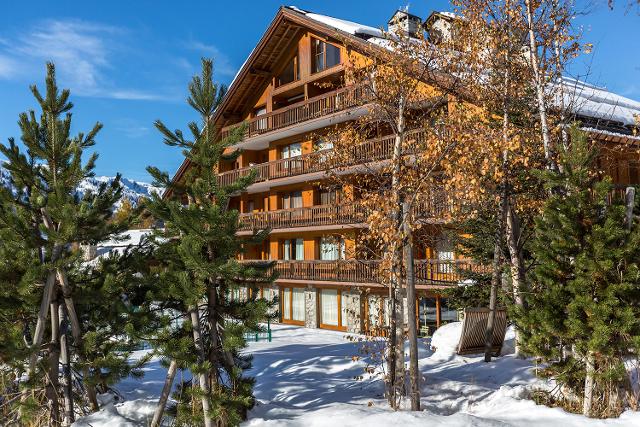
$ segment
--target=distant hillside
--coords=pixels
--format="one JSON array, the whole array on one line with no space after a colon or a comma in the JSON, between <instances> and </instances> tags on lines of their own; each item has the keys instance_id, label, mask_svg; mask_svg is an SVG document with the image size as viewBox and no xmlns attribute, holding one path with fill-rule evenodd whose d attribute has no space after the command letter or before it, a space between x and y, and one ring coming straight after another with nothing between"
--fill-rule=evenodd
<instances>
[{"instance_id":1,"label":"distant hillside","mask_svg":"<svg viewBox=\"0 0 640 427\"><path fill-rule=\"evenodd\" d=\"M126 199L130 201L133 206L135 206L140 197L148 197L154 193L162 193L163 189L144 182L135 181L122 177L121 182L123 186L123 194L122 201L116 204L115 209L119 208L123 200ZM79 193L83 194L88 191L96 191L100 184L106 182L108 183L113 181L115 177L101 176L97 177L85 179L78 188ZM7 185L9 178L7 171L0 166L0 185Z\"/></svg>"}]
</instances>

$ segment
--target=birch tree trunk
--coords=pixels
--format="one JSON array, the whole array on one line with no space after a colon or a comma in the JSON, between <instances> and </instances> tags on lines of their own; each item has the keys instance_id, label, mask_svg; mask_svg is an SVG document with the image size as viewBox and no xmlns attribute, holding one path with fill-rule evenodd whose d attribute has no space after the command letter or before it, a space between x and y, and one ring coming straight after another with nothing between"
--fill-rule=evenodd
<instances>
[{"instance_id":1,"label":"birch tree trunk","mask_svg":"<svg viewBox=\"0 0 640 427\"><path fill-rule=\"evenodd\" d=\"M410 384L410 393L411 411L420 411L420 373L418 363L418 347L416 317L416 302L415 281L414 260L412 231L408 219L410 208L409 203L403 202L403 214L404 218L403 225L405 238L404 249L404 255L406 270L406 279L407 309L409 317L408 326L408 333L410 352L409 368Z\"/></svg>"},{"instance_id":2,"label":"birch tree trunk","mask_svg":"<svg viewBox=\"0 0 640 427\"><path fill-rule=\"evenodd\" d=\"M205 360L205 356L203 342L201 332L199 314L197 307L191 307L189 311L192 324L192 332L194 341L194 345L196 349L199 364L202 365ZM214 427L210 415L210 408L208 392L208 382L207 375L202 372L197 374L199 382L199 387L202 395L201 400L203 410L203 414L205 423L205 427Z\"/></svg>"},{"instance_id":3,"label":"birch tree trunk","mask_svg":"<svg viewBox=\"0 0 640 427\"><path fill-rule=\"evenodd\" d=\"M527 19L527 24L529 36L529 47L530 65L532 70L538 106L543 144L545 158L548 162L548 166L552 166L551 162L550 141L550 133L548 124L547 107L547 103L545 97L545 84L544 77L540 71L537 50L538 48L535 36L532 5L531 0L525 0Z\"/></svg>"},{"instance_id":4,"label":"birch tree trunk","mask_svg":"<svg viewBox=\"0 0 640 427\"><path fill-rule=\"evenodd\" d=\"M403 219L402 212L403 203L400 186L400 179L402 171L402 152L404 140L405 112L405 99L401 95L398 105L397 125L392 159L391 190L393 199L392 204L393 209L392 214L394 221L394 241L392 245L391 260L392 264L391 281L391 290L390 294L392 307L391 312L392 321L391 325L390 338L391 353L395 353L391 358L392 362L388 368L392 379L391 384L393 399L389 399L393 409L397 409L402 392L404 381L404 317L402 288L402 274L403 252L402 242L397 237L401 235Z\"/></svg>"},{"instance_id":5,"label":"birch tree trunk","mask_svg":"<svg viewBox=\"0 0 640 427\"><path fill-rule=\"evenodd\" d=\"M157 407L150 425L152 427L159 427L163 417L166 406L173 384L177 371L177 363L175 360L171 360L170 364Z\"/></svg>"}]
</instances>

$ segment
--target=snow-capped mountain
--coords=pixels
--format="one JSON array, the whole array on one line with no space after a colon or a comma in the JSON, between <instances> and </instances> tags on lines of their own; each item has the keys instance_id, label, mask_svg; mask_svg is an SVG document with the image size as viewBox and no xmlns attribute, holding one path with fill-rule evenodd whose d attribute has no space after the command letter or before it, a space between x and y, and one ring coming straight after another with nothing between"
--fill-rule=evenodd
<instances>
[{"instance_id":1,"label":"snow-capped mountain","mask_svg":"<svg viewBox=\"0 0 640 427\"><path fill-rule=\"evenodd\" d=\"M123 189L122 197L121 201L116 204L114 208L117 210L125 199L129 201L135 207L140 197L149 197L155 193L161 194L164 189L145 182L135 181L122 177L121 182ZM78 193L83 194L88 191L96 191L101 183L111 183L116 177L102 176L96 176L98 177L88 178L82 181L78 188ZM0 185L5 186L9 183L10 178L8 173L0 164Z\"/></svg>"},{"instance_id":2,"label":"snow-capped mountain","mask_svg":"<svg viewBox=\"0 0 640 427\"><path fill-rule=\"evenodd\" d=\"M150 197L153 193L161 194L164 190L163 188L157 187L145 182L134 181L122 176L121 181L123 187L122 200L116 204L116 209L119 208L122 202L126 199L135 207L140 197ZM87 191L96 191L101 183L111 183L116 177L100 176L92 178L88 178L82 181L78 188L79 193L83 194Z\"/></svg>"}]
</instances>

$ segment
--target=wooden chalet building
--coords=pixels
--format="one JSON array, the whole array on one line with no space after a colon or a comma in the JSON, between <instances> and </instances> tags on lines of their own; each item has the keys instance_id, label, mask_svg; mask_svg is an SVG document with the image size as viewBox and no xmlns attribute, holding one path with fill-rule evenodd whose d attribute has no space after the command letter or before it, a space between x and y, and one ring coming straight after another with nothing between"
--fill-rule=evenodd
<instances>
[{"instance_id":1,"label":"wooden chalet building","mask_svg":"<svg viewBox=\"0 0 640 427\"><path fill-rule=\"evenodd\" d=\"M238 145L244 151L235 163L226 162L220 165L219 180L229 183L253 169L257 169L257 180L232 202L241 214L240 234L249 235L256 229L271 227L269 239L261 246L247 248L245 260L275 260L279 277L273 287L260 289L265 297L278 295L280 300L280 322L360 333L372 328L371 319L384 317L387 290L379 284L376 275L376 262L349 259L354 250L354 236L362 226L362 212L358 211L357 197L348 187L328 191L317 184L324 177L324 169L315 161L323 149L330 149L320 136L328 127L360 117L367 111L360 103L362 94L352 87L342 85L348 51L343 41L348 40L349 49L367 48L383 35L379 29L290 7L282 7L236 76L215 116L215 122L223 135L243 122L248 124L244 141ZM446 240L435 235L433 247L416 248L416 280L419 297L417 319L422 330L457 319L457 312L450 309L440 293L443 288L458 285L459 279L451 263L462 263ZM593 136L610 145L640 142L632 136L634 115L640 112L640 103L576 82L585 92L584 106L576 109L575 114L592 132ZM618 184L640 184L640 164L635 156L628 155L606 165ZM423 23L419 17L398 11L409 32L423 25L438 32L445 31L452 16L447 13L434 13ZM443 193L429 216L438 223L438 209L446 209L447 199ZM372 147L392 147L380 138L369 142ZM178 181L190 165L184 162L173 179Z\"/></svg>"}]
</instances>

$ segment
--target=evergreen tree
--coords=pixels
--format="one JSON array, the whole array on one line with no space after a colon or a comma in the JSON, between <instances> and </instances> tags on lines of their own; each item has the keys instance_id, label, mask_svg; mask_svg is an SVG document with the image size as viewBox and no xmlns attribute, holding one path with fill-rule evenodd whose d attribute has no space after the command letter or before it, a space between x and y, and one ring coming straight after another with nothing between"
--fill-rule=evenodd
<instances>
[{"instance_id":1,"label":"evergreen tree","mask_svg":"<svg viewBox=\"0 0 640 427\"><path fill-rule=\"evenodd\" d=\"M597 151L582 132L574 128L571 132L571 146L559 153L560 171L544 171L540 173L551 194L536 224L533 252L538 262L533 275L532 290L518 320L525 337L525 346L527 351L544 362L543 375L555 379L562 387L562 396L552 396L574 411L576 398L583 398L583 413L588 416L603 416L619 414L625 405L619 390L628 380L623 361L630 353L636 354L640 346L640 271L640 225L637 219L627 222L624 201L609 198L611 183L609 178L602 179L595 170Z\"/></svg>"},{"instance_id":2,"label":"evergreen tree","mask_svg":"<svg viewBox=\"0 0 640 427\"><path fill-rule=\"evenodd\" d=\"M212 60L202 60L202 76L195 76L189 86L188 104L200 115L200 123L190 122L191 141L180 130L171 131L159 120L155 124L167 145L181 147L190 167L179 182L171 182L167 174L153 167L147 169L155 179L155 184L172 190L171 197L152 196L145 208L166 226L155 234L152 267L148 272L149 280L159 284L151 297L173 318L156 338L158 350L171 364L168 386L163 393L153 425L160 422L176 366L181 369L191 369L194 381L181 385L174 414L178 425L238 425L253 405L252 386L254 381L242 373L251 366L249 357L239 353L245 346L244 333L263 330L259 322L267 321L272 304L258 297L257 283L269 284L273 279L268 272L271 264L242 264L236 260L246 244L254 244L264 240L267 229L244 241L235 236L238 229L238 211L229 208L230 197L247 188L254 178L253 173L229 185L220 185L216 177L220 160L235 160L241 152L230 147L241 141L244 129L237 129L229 137L221 139L212 119L214 111L226 90L212 81ZM249 290L243 299L231 299L231 293L245 287ZM193 400L199 400L202 411L194 413Z\"/></svg>"},{"instance_id":3,"label":"evergreen tree","mask_svg":"<svg viewBox=\"0 0 640 427\"><path fill-rule=\"evenodd\" d=\"M118 177L109 185L103 184L97 190L80 196L77 189L82 180L93 176L97 154L91 154L83 161L84 152L95 144L95 138L102 126L99 122L86 134L71 135L72 116L69 90L58 91L54 65L47 65L46 90L44 96L35 85L31 89L42 110L39 119L34 111L20 114L19 123L24 150L12 139L5 145L0 143L0 151L8 159L4 166L9 175L8 183L0 188L0 313L1 328L0 357L4 369L3 376L21 387L2 390L2 401L13 405L3 405L4 421L25 424L43 421L50 425L69 425L74 419L79 404L97 410L96 384L110 384L131 371L126 363L127 353L117 348L128 321L127 312L116 302L123 297L122 275L98 274L95 270L101 268L102 262L86 263L82 255L81 244L96 244L126 230L128 221L110 221L114 204L120 199L122 189ZM64 401L64 410L60 411L60 401ZM113 338L109 344L100 341Z\"/></svg>"}]
</instances>

